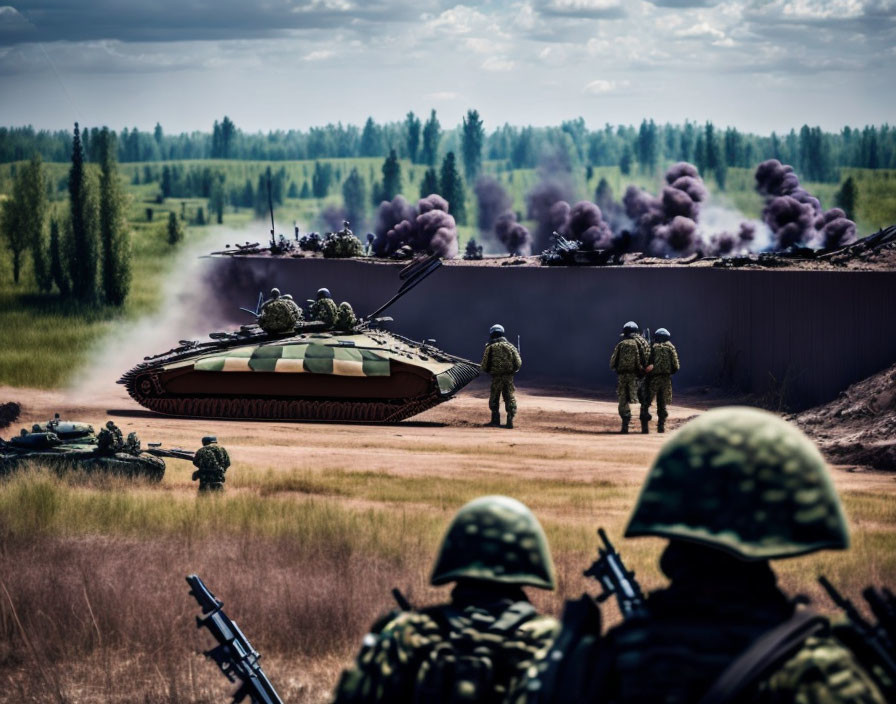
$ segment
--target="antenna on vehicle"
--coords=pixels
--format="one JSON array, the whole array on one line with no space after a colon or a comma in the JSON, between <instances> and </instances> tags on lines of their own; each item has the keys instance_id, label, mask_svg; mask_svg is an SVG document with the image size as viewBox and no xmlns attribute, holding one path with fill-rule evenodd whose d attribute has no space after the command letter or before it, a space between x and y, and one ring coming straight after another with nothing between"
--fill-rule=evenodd
<instances>
[{"instance_id":1,"label":"antenna on vehicle","mask_svg":"<svg viewBox=\"0 0 896 704\"><path fill-rule=\"evenodd\" d=\"M371 320L392 305L436 270L442 266L442 261L435 253L413 261L402 269L398 277L405 281L395 295L379 308L369 315L367 319Z\"/></svg>"}]
</instances>

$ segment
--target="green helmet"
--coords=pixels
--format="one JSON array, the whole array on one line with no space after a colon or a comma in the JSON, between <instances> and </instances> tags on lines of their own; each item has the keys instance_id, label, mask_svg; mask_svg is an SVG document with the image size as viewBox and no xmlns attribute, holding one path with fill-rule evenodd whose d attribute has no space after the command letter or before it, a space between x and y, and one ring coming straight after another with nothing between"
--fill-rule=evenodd
<instances>
[{"instance_id":1,"label":"green helmet","mask_svg":"<svg viewBox=\"0 0 896 704\"><path fill-rule=\"evenodd\" d=\"M462 578L476 579L507 584L528 585L551 590L555 588L554 569L545 535L541 526L530 510L522 503L509 497L496 495L477 498L462 507L453 520L443 540L431 578L432 585L440 585Z\"/></svg>"},{"instance_id":2,"label":"green helmet","mask_svg":"<svg viewBox=\"0 0 896 704\"><path fill-rule=\"evenodd\" d=\"M747 561L790 557L825 549L846 549L849 544L848 531L840 502L822 457L812 442L792 425L767 412L749 408L732 407L713 410L686 424L665 444L650 471L625 533L626 537L655 536L688 540L725 550Z\"/></svg>"}]
</instances>

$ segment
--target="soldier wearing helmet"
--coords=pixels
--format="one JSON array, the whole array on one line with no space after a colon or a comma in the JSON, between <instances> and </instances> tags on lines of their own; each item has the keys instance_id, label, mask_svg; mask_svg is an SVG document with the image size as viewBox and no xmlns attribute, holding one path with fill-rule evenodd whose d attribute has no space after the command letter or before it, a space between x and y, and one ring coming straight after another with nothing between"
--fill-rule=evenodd
<instances>
[{"instance_id":1,"label":"soldier wearing helmet","mask_svg":"<svg viewBox=\"0 0 896 704\"><path fill-rule=\"evenodd\" d=\"M226 470L230 467L230 459L227 450L218 444L216 436L204 436L202 440L202 447L197 450L194 456L193 463L198 469L192 473L192 481L199 480L199 492L223 490Z\"/></svg>"},{"instance_id":2,"label":"soldier wearing helmet","mask_svg":"<svg viewBox=\"0 0 896 704\"><path fill-rule=\"evenodd\" d=\"M651 704L729 702L775 704L884 704L880 690L850 650L833 637L828 620L802 605L805 597L791 598L779 588L769 560L789 558L827 549L846 549L850 541L842 509L821 454L799 430L772 414L754 409L732 407L713 410L682 427L664 446L649 473L626 530L625 537L656 536L669 541L660 559L660 568L671 582L648 596L641 616L624 621L602 637L587 636L552 655L558 668L552 689L536 700L540 702L594 701ZM564 642L570 623L556 641ZM586 690L600 695L580 696Z\"/></svg>"},{"instance_id":3,"label":"soldier wearing helmet","mask_svg":"<svg viewBox=\"0 0 896 704\"><path fill-rule=\"evenodd\" d=\"M677 351L670 340L671 336L668 330L664 328L658 328L654 335L655 342L651 345L648 360L648 367L651 371L647 379L647 389L648 395L645 404L649 420L649 407L656 399L657 409L657 432L661 433L665 432L665 422L668 415L668 406L672 401L672 387L671 376L679 371L680 365ZM642 431L647 433L647 426L642 413Z\"/></svg>"},{"instance_id":4,"label":"soldier wearing helmet","mask_svg":"<svg viewBox=\"0 0 896 704\"><path fill-rule=\"evenodd\" d=\"M303 317L302 310L289 294L281 295L279 288L272 288L269 299L262 304L258 317L258 324L267 334L286 334L294 332L296 327Z\"/></svg>"},{"instance_id":5,"label":"soldier wearing helmet","mask_svg":"<svg viewBox=\"0 0 896 704\"><path fill-rule=\"evenodd\" d=\"M536 656L547 650L559 626L554 618L539 615L525 596L523 585L551 590L555 588L554 570L545 535L538 521L524 504L504 496L486 496L474 500L462 507L449 526L437 556L430 581L432 585L454 584L449 603L412 610L407 604L378 621L366 637L354 666L343 673L336 690L335 704L370 702L500 702Z\"/></svg>"},{"instance_id":6,"label":"soldier wearing helmet","mask_svg":"<svg viewBox=\"0 0 896 704\"><path fill-rule=\"evenodd\" d=\"M521 357L517 348L506 340L504 326L495 323L490 329L489 341L486 345L481 364L482 370L492 376L489 401L489 407L491 411L491 420L487 425L494 426L500 426L500 401L503 396L507 418L506 427L512 429L517 407L515 397L514 376L521 367Z\"/></svg>"},{"instance_id":7,"label":"soldier wearing helmet","mask_svg":"<svg viewBox=\"0 0 896 704\"><path fill-rule=\"evenodd\" d=\"M310 301L310 319L324 323L324 327L328 330L336 328L347 329L351 327L357 322L350 305L346 302L337 307L328 288L321 288L317 291L316 300Z\"/></svg>"},{"instance_id":8,"label":"soldier wearing helmet","mask_svg":"<svg viewBox=\"0 0 896 704\"><path fill-rule=\"evenodd\" d=\"M123 434L121 430L113 421L109 420L97 435L97 452L101 454L111 455L125 450L125 443Z\"/></svg>"},{"instance_id":9,"label":"soldier wearing helmet","mask_svg":"<svg viewBox=\"0 0 896 704\"><path fill-rule=\"evenodd\" d=\"M645 397L639 391L639 380L648 370L648 347L646 341L640 334L638 324L629 320L622 328L622 338L615 347L610 360L610 368L617 373L617 389L618 409L621 420L621 433L628 433L631 416L630 404ZM642 430L650 416L647 412L647 407L642 399L641 404Z\"/></svg>"}]
</instances>

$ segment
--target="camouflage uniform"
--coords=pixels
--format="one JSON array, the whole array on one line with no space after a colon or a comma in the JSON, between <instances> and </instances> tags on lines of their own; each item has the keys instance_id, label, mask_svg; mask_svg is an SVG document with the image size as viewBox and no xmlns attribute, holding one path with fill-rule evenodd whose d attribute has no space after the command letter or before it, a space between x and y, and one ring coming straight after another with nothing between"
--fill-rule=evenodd
<instances>
[{"instance_id":1,"label":"camouflage uniform","mask_svg":"<svg viewBox=\"0 0 896 704\"><path fill-rule=\"evenodd\" d=\"M130 432L128 435L124 445L124 451L135 456L141 454L141 443L136 432Z\"/></svg>"},{"instance_id":2,"label":"camouflage uniform","mask_svg":"<svg viewBox=\"0 0 896 704\"><path fill-rule=\"evenodd\" d=\"M517 407L515 397L514 376L521 367L521 357L516 347L509 343L505 337L501 336L491 339L486 346L481 364L481 369L492 376L489 401L489 407L494 418L499 412L500 402L503 396L506 412L511 419L517 413Z\"/></svg>"},{"instance_id":3,"label":"camouflage uniform","mask_svg":"<svg viewBox=\"0 0 896 704\"><path fill-rule=\"evenodd\" d=\"M443 702L501 702L535 657L546 653L559 627L555 619L537 614L520 587L524 584L553 590L554 575L546 540L538 522L525 506L507 497L481 497L464 506L449 527L430 581L437 585L457 581L449 603L416 610L394 612L379 620L369 633L353 667L344 672L335 691L334 704L383 702L439 704Z\"/></svg>"},{"instance_id":4,"label":"camouflage uniform","mask_svg":"<svg viewBox=\"0 0 896 704\"><path fill-rule=\"evenodd\" d=\"M291 298L279 297L264 304L258 318L258 325L266 332L272 334L292 333L303 316L301 309Z\"/></svg>"},{"instance_id":5,"label":"camouflage uniform","mask_svg":"<svg viewBox=\"0 0 896 704\"><path fill-rule=\"evenodd\" d=\"M357 325L357 318L354 313L352 306L347 302L342 302L338 307L334 325L337 330L350 330Z\"/></svg>"},{"instance_id":6,"label":"camouflage uniform","mask_svg":"<svg viewBox=\"0 0 896 704\"><path fill-rule=\"evenodd\" d=\"M213 441L206 443L204 439L203 447L199 448L194 456L193 463L197 468L192 475L193 480L199 480L199 492L207 491L222 490L225 479L225 473L230 464L230 459L227 450Z\"/></svg>"},{"instance_id":7,"label":"camouflage uniform","mask_svg":"<svg viewBox=\"0 0 896 704\"><path fill-rule=\"evenodd\" d=\"M325 324L326 329L332 329L336 324L338 314L338 310L334 301L330 298L320 298L311 304L310 312L311 320L320 321Z\"/></svg>"},{"instance_id":8,"label":"camouflage uniform","mask_svg":"<svg viewBox=\"0 0 896 704\"><path fill-rule=\"evenodd\" d=\"M671 584L648 595L645 615L624 621L602 637L589 635L552 657L559 665L556 690L528 699L544 704L570 701L648 704L681 704L700 701L723 672L764 635L790 621L802 609L779 589L769 559L797 556L823 549L848 548L848 535L840 503L819 452L802 433L770 413L744 408L724 408L711 411L684 426L663 448L650 471L626 531L626 537L655 536L671 539L659 563ZM738 704L884 704L879 689L851 652L832 636L829 623L820 616L806 638L779 652L754 674L740 678Z\"/></svg>"},{"instance_id":9,"label":"camouflage uniform","mask_svg":"<svg viewBox=\"0 0 896 704\"><path fill-rule=\"evenodd\" d=\"M645 368L639 375L637 385L637 398L639 405L639 418L643 427L652 417L649 410L650 377ZM650 344L645 337L638 332L630 336L637 342L645 360L649 358L650 348Z\"/></svg>"},{"instance_id":10,"label":"camouflage uniform","mask_svg":"<svg viewBox=\"0 0 896 704\"><path fill-rule=\"evenodd\" d=\"M618 409L622 422L622 432L627 432L631 414L630 404L638 400L638 377L643 373L647 363L647 357L644 349L632 335L626 335L615 347L610 360L610 366L617 374L617 387Z\"/></svg>"},{"instance_id":11,"label":"camouflage uniform","mask_svg":"<svg viewBox=\"0 0 896 704\"><path fill-rule=\"evenodd\" d=\"M106 424L105 428L101 429L97 437L97 451L103 454L113 454L121 452L125 449L125 445L122 432L114 422L110 420Z\"/></svg>"},{"instance_id":12,"label":"camouflage uniform","mask_svg":"<svg viewBox=\"0 0 896 704\"><path fill-rule=\"evenodd\" d=\"M676 349L670 341L653 343L648 360L648 364L654 367L647 378L649 383L649 393L646 404L648 420L649 416L649 408L655 398L657 405L658 429L662 433L668 413L667 407L672 401L672 389L671 376L679 371L680 365Z\"/></svg>"}]
</instances>

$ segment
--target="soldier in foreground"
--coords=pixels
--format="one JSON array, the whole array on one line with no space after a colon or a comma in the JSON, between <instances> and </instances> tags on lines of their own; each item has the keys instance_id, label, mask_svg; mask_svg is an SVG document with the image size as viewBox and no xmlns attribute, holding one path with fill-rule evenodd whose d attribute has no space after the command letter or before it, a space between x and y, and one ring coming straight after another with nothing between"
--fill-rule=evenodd
<instances>
[{"instance_id":1,"label":"soldier in foreground","mask_svg":"<svg viewBox=\"0 0 896 704\"><path fill-rule=\"evenodd\" d=\"M657 432L665 433L665 422L668 415L668 406L672 401L672 387L671 376L679 371L680 365L677 351L670 340L671 336L668 330L664 328L658 328L655 333L655 343L651 346L648 361L648 368L651 374L647 377L648 385L648 397L646 403L646 412L649 420L649 408L655 398L657 406ZM647 427L642 413L642 431L647 433Z\"/></svg>"},{"instance_id":2,"label":"soldier in foreground","mask_svg":"<svg viewBox=\"0 0 896 704\"><path fill-rule=\"evenodd\" d=\"M293 332L303 316L302 309L296 304L291 295L281 295L279 288L273 288L269 299L263 303L259 312L258 323L262 330L270 334L284 334Z\"/></svg>"},{"instance_id":3,"label":"soldier in foreground","mask_svg":"<svg viewBox=\"0 0 896 704\"><path fill-rule=\"evenodd\" d=\"M648 352L646 340L641 336L636 322L630 321L623 326L622 333L623 338L614 348L610 361L610 368L617 373L617 387L618 409L621 420L621 433L628 434L631 415L630 404L639 400L638 386L640 377L649 371L647 358ZM647 422L650 417L646 407L642 400L641 407L642 430L646 432Z\"/></svg>"},{"instance_id":4,"label":"soldier in foreground","mask_svg":"<svg viewBox=\"0 0 896 704\"><path fill-rule=\"evenodd\" d=\"M199 480L199 492L214 491L220 491L224 489L225 474L230 465L230 459L227 450L218 444L215 436L204 436L202 440L202 447L198 449L194 456L193 463L198 469L192 473L192 481Z\"/></svg>"},{"instance_id":5,"label":"soldier in foreground","mask_svg":"<svg viewBox=\"0 0 896 704\"><path fill-rule=\"evenodd\" d=\"M493 426L500 426L500 401L503 396L507 418L506 427L512 429L517 407L515 397L514 376L521 367L521 358L519 350L506 340L504 326L495 323L490 329L490 337L485 349L481 365L481 369L492 376L489 401L489 407L491 411L491 420L488 425Z\"/></svg>"},{"instance_id":6,"label":"soldier in foreground","mask_svg":"<svg viewBox=\"0 0 896 704\"><path fill-rule=\"evenodd\" d=\"M662 449L647 478L626 531L626 537L655 536L670 539L659 564L671 584L650 594L631 617L602 636L577 629L578 622L565 618L557 647L525 686L528 703L589 702L652 704L719 704L726 702L777 704L883 704L881 692L851 651L832 636L829 621L779 590L769 561L848 546L848 533L842 509L823 460L815 446L796 428L767 412L744 408L723 408L709 412L684 426Z\"/></svg>"},{"instance_id":7,"label":"soldier in foreground","mask_svg":"<svg viewBox=\"0 0 896 704\"><path fill-rule=\"evenodd\" d=\"M334 704L385 702L423 702L430 704L445 702L500 702L537 653L546 652L559 626L554 618L539 615L520 587L527 585L551 590L555 588L554 570L543 529L528 508L516 500L501 495L478 498L462 507L447 530L430 580L434 586L455 582L450 602L416 610L407 605L376 622L367 636L354 666L343 673L335 691Z\"/></svg>"}]
</instances>

